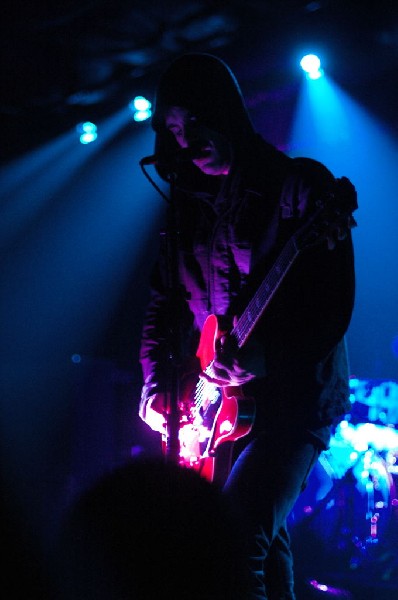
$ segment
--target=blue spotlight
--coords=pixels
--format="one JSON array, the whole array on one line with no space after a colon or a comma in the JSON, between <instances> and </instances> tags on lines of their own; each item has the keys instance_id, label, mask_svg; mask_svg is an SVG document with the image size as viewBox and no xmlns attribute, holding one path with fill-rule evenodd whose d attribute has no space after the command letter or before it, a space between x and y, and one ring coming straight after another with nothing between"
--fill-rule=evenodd
<instances>
[{"instance_id":1,"label":"blue spotlight","mask_svg":"<svg viewBox=\"0 0 398 600\"><path fill-rule=\"evenodd\" d=\"M77 125L76 129L80 136L79 139L82 144L87 144L93 142L97 137L97 127L94 123L90 122L85 122Z\"/></svg>"},{"instance_id":2,"label":"blue spotlight","mask_svg":"<svg viewBox=\"0 0 398 600\"><path fill-rule=\"evenodd\" d=\"M136 110L140 111L144 111L150 109L151 109L151 102L144 97L142 96L136 96L132 102L130 104L131 107Z\"/></svg>"},{"instance_id":3,"label":"blue spotlight","mask_svg":"<svg viewBox=\"0 0 398 600\"><path fill-rule=\"evenodd\" d=\"M150 110L146 110L144 111L136 111L133 116L134 120L138 122L140 122L146 120L150 118L152 114L152 111Z\"/></svg>"},{"instance_id":4,"label":"blue spotlight","mask_svg":"<svg viewBox=\"0 0 398 600\"><path fill-rule=\"evenodd\" d=\"M135 121L140 122L146 120L151 117L152 113L151 109L152 107L151 102L142 96L137 96L130 102L129 107L133 112L133 117Z\"/></svg>"},{"instance_id":5,"label":"blue spotlight","mask_svg":"<svg viewBox=\"0 0 398 600\"><path fill-rule=\"evenodd\" d=\"M321 62L318 56L314 54L308 54L303 57L300 62L300 66L305 72L307 78L312 79L318 79L323 76L323 71L321 68Z\"/></svg>"}]
</instances>

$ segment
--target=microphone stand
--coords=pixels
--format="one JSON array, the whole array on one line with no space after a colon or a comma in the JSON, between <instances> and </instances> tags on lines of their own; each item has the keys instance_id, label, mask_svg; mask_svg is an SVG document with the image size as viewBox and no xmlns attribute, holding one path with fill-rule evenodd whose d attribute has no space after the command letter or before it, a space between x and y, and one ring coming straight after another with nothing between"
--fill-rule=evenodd
<instances>
[{"instance_id":1,"label":"microphone stand","mask_svg":"<svg viewBox=\"0 0 398 600\"><path fill-rule=\"evenodd\" d=\"M178 275L178 240L179 234L176 216L175 197L175 184L176 174L171 168L166 176L169 183L170 197L163 193L146 171L144 166L157 163L158 159L156 155L144 157L139 163L143 173L152 185L169 204L167 214L167 227L161 238L163 252L167 262L166 272L167 308L166 312L167 318L168 336L167 371L168 378L166 389L164 411L166 415L166 438L165 453L166 461L179 464L180 458L180 444L179 440L180 416L178 403L180 395L180 373L182 358L182 342L181 327L178 321L182 290ZM177 160L190 160L195 156L203 156L203 151L201 147L203 142L198 145L182 149L178 153Z\"/></svg>"},{"instance_id":2,"label":"microphone stand","mask_svg":"<svg viewBox=\"0 0 398 600\"><path fill-rule=\"evenodd\" d=\"M166 231L161 233L167 264L167 299L168 353L167 357L168 363L167 367L168 381L166 396L166 437L165 458L167 462L178 464L180 456L179 429L180 425L180 418L178 404L180 389L181 347L181 328L178 322L181 297L181 288L178 273L178 241L179 233L177 225L174 188L175 182L175 173L170 173L168 177L170 186L170 196L167 214L167 224Z\"/></svg>"}]
</instances>

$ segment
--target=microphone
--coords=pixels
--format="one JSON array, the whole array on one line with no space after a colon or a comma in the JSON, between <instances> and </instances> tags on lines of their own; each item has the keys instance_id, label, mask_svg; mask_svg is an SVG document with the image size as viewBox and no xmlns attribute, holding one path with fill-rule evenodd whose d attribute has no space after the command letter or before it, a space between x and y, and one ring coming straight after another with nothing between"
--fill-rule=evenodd
<instances>
[{"instance_id":1,"label":"microphone","mask_svg":"<svg viewBox=\"0 0 398 600\"><path fill-rule=\"evenodd\" d=\"M156 154L144 157L139 161L140 166L155 165L167 162L169 163L176 162L183 162L190 161L197 158L202 158L208 155L209 151L203 149L204 142L202 140L200 143L198 142L186 148L180 148L174 153L166 158L167 157L161 157Z\"/></svg>"}]
</instances>

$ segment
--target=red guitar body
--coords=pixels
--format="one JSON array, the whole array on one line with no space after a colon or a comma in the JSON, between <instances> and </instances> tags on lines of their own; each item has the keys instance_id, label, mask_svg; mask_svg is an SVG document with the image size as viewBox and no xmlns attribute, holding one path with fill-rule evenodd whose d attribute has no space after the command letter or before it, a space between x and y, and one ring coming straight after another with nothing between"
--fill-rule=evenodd
<instances>
[{"instance_id":1,"label":"red guitar body","mask_svg":"<svg viewBox=\"0 0 398 600\"><path fill-rule=\"evenodd\" d=\"M229 442L226 447L232 450L232 443L249 433L253 425L255 413L255 403L253 399L245 397L240 387L233 386L221 388L200 378L195 391L195 397L191 411L186 419L186 424L182 423L180 439L182 464L198 470L202 476L211 481L225 479L229 469L228 463L221 466L221 462L230 462L230 453L221 448L222 444ZM218 317L211 314L205 321L196 355L199 360L201 369L208 372L215 357L217 340L227 332L220 328L220 323ZM192 434L199 423L198 431L202 432L193 444L184 440L184 429ZM217 467L224 475L217 475Z\"/></svg>"}]
</instances>

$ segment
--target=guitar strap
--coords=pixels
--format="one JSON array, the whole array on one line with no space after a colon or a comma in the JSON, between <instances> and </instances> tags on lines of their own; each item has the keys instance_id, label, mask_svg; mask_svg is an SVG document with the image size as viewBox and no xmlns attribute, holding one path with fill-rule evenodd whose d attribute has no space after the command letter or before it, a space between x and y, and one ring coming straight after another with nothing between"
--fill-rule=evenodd
<instances>
[{"instance_id":1,"label":"guitar strap","mask_svg":"<svg viewBox=\"0 0 398 600\"><path fill-rule=\"evenodd\" d=\"M283 186L280 201L281 217L283 220L293 218L293 203L294 193L296 185L296 174L294 173L287 178Z\"/></svg>"},{"instance_id":2,"label":"guitar strap","mask_svg":"<svg viewBox=\"0 0 398 600\"><path fill-rule=\"evenodd\" d=\"M305 199L300 197L308 195L308 190L302 176L306 174L311 176L312 181L319 185L319 189L323 189L326 183L325 176L325 168L320 162L310 158L304 157L292 158L292 170L283 184L280 201L281 217L284 221L299 216L300 210L300 206ZM330 172L331 182L336 180Z\"/></svg>"},{"instance_id":3,"label":"guitar strap","mask_svg":"<svg viewBox=\"0 0 398 600\"><path fill-rule=\"evenodd\" d=\"M312 162L311 159L294 158L296 159L292 159L293 168L291 173L287 177L283 185L280 200L280 214L282 219L285 220L298 216L298 202L300 193L301 177L301 170L304 165L304 161Z\"/></svg>"}]
</instances>

